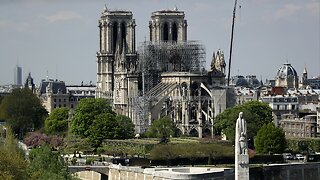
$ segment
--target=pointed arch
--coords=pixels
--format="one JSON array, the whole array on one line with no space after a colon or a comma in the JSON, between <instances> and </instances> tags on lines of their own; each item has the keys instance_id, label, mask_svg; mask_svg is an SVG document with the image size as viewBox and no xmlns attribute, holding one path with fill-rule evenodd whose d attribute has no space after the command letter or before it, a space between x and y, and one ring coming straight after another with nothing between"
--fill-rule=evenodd
<instances>
[{"instance_id":1,"label":"pointed arch","mask_svg":"<svg viewBox=\"0 0 320 180\"><path fill-rule=\"evenodd\" d=\"M198 137L199 135L198 131L194 128L190 130L189 135L191 137Z\"/></svg>"},{"instance_id":2,"label":"pointed arch","mask_svg":"<svg viewBox=\"0 0 320 180\"><path fill-rule=\"evenodd\" d=\"M178 38L178 31L177 24L174 22L172 26L172 41L177 42Z\"/></svg>"},{"instance_id":3,"label":"pointed arch","mask_svg":"<svg viewBox=\"0 0 320 180\"><path fill-rule=\"evenodd\" d=\"M169 39L169 27L167 22L166 21L163 25L163 39L164 41L168 41Z\"/></svg>"},{"instance_id":4,"label":"pointed arch","mask_svg":"<svg viewBox=\"0 0 320 180\"><path fill-rule=\"evenodd\" d=\"M204 130L203 128L202 137L205 138L211 138L212 134L211 130L209 128L205 128Z\"/></svg>"},{"instance_id":5,"label":"pointed arch","mask_svg":"<svg viewBox=\"0 0 320 180\"><path fill-rule=\"evenodd\" d=\"M121 42L120 43L122 44L121 48L125 48L123 47L125 46L127 41L126 40L126 32L127 34L126 29L126 23L124 22L122 22L120 26L121 32ZM122 52L122 49L121 50Z\"/></svg>"},{"instance_id":6,"label":"pointed arch","mask_svg":"<svg viewBox=\"0 0 320 180\"><path fill-rule=\"evenodd\" d=\"M118 38L118 22L114 21L116 22L113 22L112 34L112 38L113 52L117 51L116 50L116 46Z\"/></svg>"}]
</instances>

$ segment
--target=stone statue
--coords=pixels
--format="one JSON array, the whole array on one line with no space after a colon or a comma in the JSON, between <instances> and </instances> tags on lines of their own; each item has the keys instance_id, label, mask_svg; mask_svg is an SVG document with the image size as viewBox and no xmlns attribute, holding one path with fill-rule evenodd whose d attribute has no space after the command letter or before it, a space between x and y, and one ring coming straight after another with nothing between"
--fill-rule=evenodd
<instances>
[{"instance_id":1,"label":"stone statue","mask_svg":"<svg viewBox=\"0 0 320 180\"><path fill-rule=\"evenodd\" d=\"M235 139L236 143L239 143L239 153L242 154L247 154L247 135L246 137L247 131L246 122L243 118L243 112L240 112L236 124L236 133L237 131L236 138L238 139Z\"/></svg>"},{"instance_id":2,"label":"stone statue","mask_svg":"<svg viewBox=\"0 0 320 180\"><path fill-rule=\"evenodd\" d=\"M235 143L235 179L238 180L249 180L249 165L248 167L249 162L249 158L247 144L247 128L245 119L243 117L243 112L240 112L239 115L238 119L236 120L236 124Z\"/></svg>"}]
</instances>

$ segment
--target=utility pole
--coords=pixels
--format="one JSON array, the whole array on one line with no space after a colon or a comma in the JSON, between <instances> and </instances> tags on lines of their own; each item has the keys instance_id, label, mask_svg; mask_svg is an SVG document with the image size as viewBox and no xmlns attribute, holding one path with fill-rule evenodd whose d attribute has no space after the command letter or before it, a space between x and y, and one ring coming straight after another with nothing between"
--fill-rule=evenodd
<instances>
[{"instance_id":1,"label":"utility pole","mask_svg":"<svg viewBox=\"0 0 320 180\"><path fill-rule=\"evenodd\" d=\"M233 13L232 27L231 36L230 51L229 59L228 68L228 76L227 81L227 85L228 87L230 82L230 78L231 62L232 52L233 42L234 26L235 19L236 9L237 4L237 0L235 0L234 8Z\"/></svg>"}]
</instances>

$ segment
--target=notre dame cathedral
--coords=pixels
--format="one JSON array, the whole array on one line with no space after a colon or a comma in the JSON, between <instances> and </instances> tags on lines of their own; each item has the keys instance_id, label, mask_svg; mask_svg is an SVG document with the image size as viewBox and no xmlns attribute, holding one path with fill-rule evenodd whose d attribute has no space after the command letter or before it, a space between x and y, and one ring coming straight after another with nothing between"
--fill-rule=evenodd
<instances>
[{"instance_id":1,"label":"notre dame cathedral","mask_svg":"<svg viewBox=\"0 0 320 180\"><path fill-rule=\"evenodd\" d=\"M223 51L219 50L213 54L210 70L205 70L205 51L203 45L195 41L187 40L187 28L188 26L184 11L180 11L176 8L172 10L161 10L152 13L149 23L149 31L150 41L142 42L138 49L136 46L136 33L135 28L136 26L132 11L110 10L105 7L103 12L99 21L100 37L100 48L96 55L97 57L97 82L96 97L109 99L112 103L115 112L130 117L135 125L137 133L145 132L154 120L164 116L170 117L175 123L181 134L198 137L212 137L214 133L212 126L214 117L228 107L228 94L230 91L225 86L225 61Z\"/></svg>"}]
</instances>

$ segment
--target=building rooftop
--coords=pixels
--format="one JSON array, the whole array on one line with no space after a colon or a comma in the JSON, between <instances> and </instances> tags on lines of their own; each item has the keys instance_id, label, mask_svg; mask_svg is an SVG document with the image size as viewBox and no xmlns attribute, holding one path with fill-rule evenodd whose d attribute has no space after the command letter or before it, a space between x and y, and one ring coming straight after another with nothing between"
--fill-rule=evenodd
<instances>
[{"instance_id":1,"label":"building rooftop","mask_svg":"<svg viewBox=\"0 0 320 180\"><path fill-rule=\"evenodd\" d=\"M297 73L295 69L293 68L291 64L287 63L284 63L282 67L280 67L277 73L277 77L284 78L288 78L286 77L292 76L297 77Z\"/></svg>"}]
</instances>

